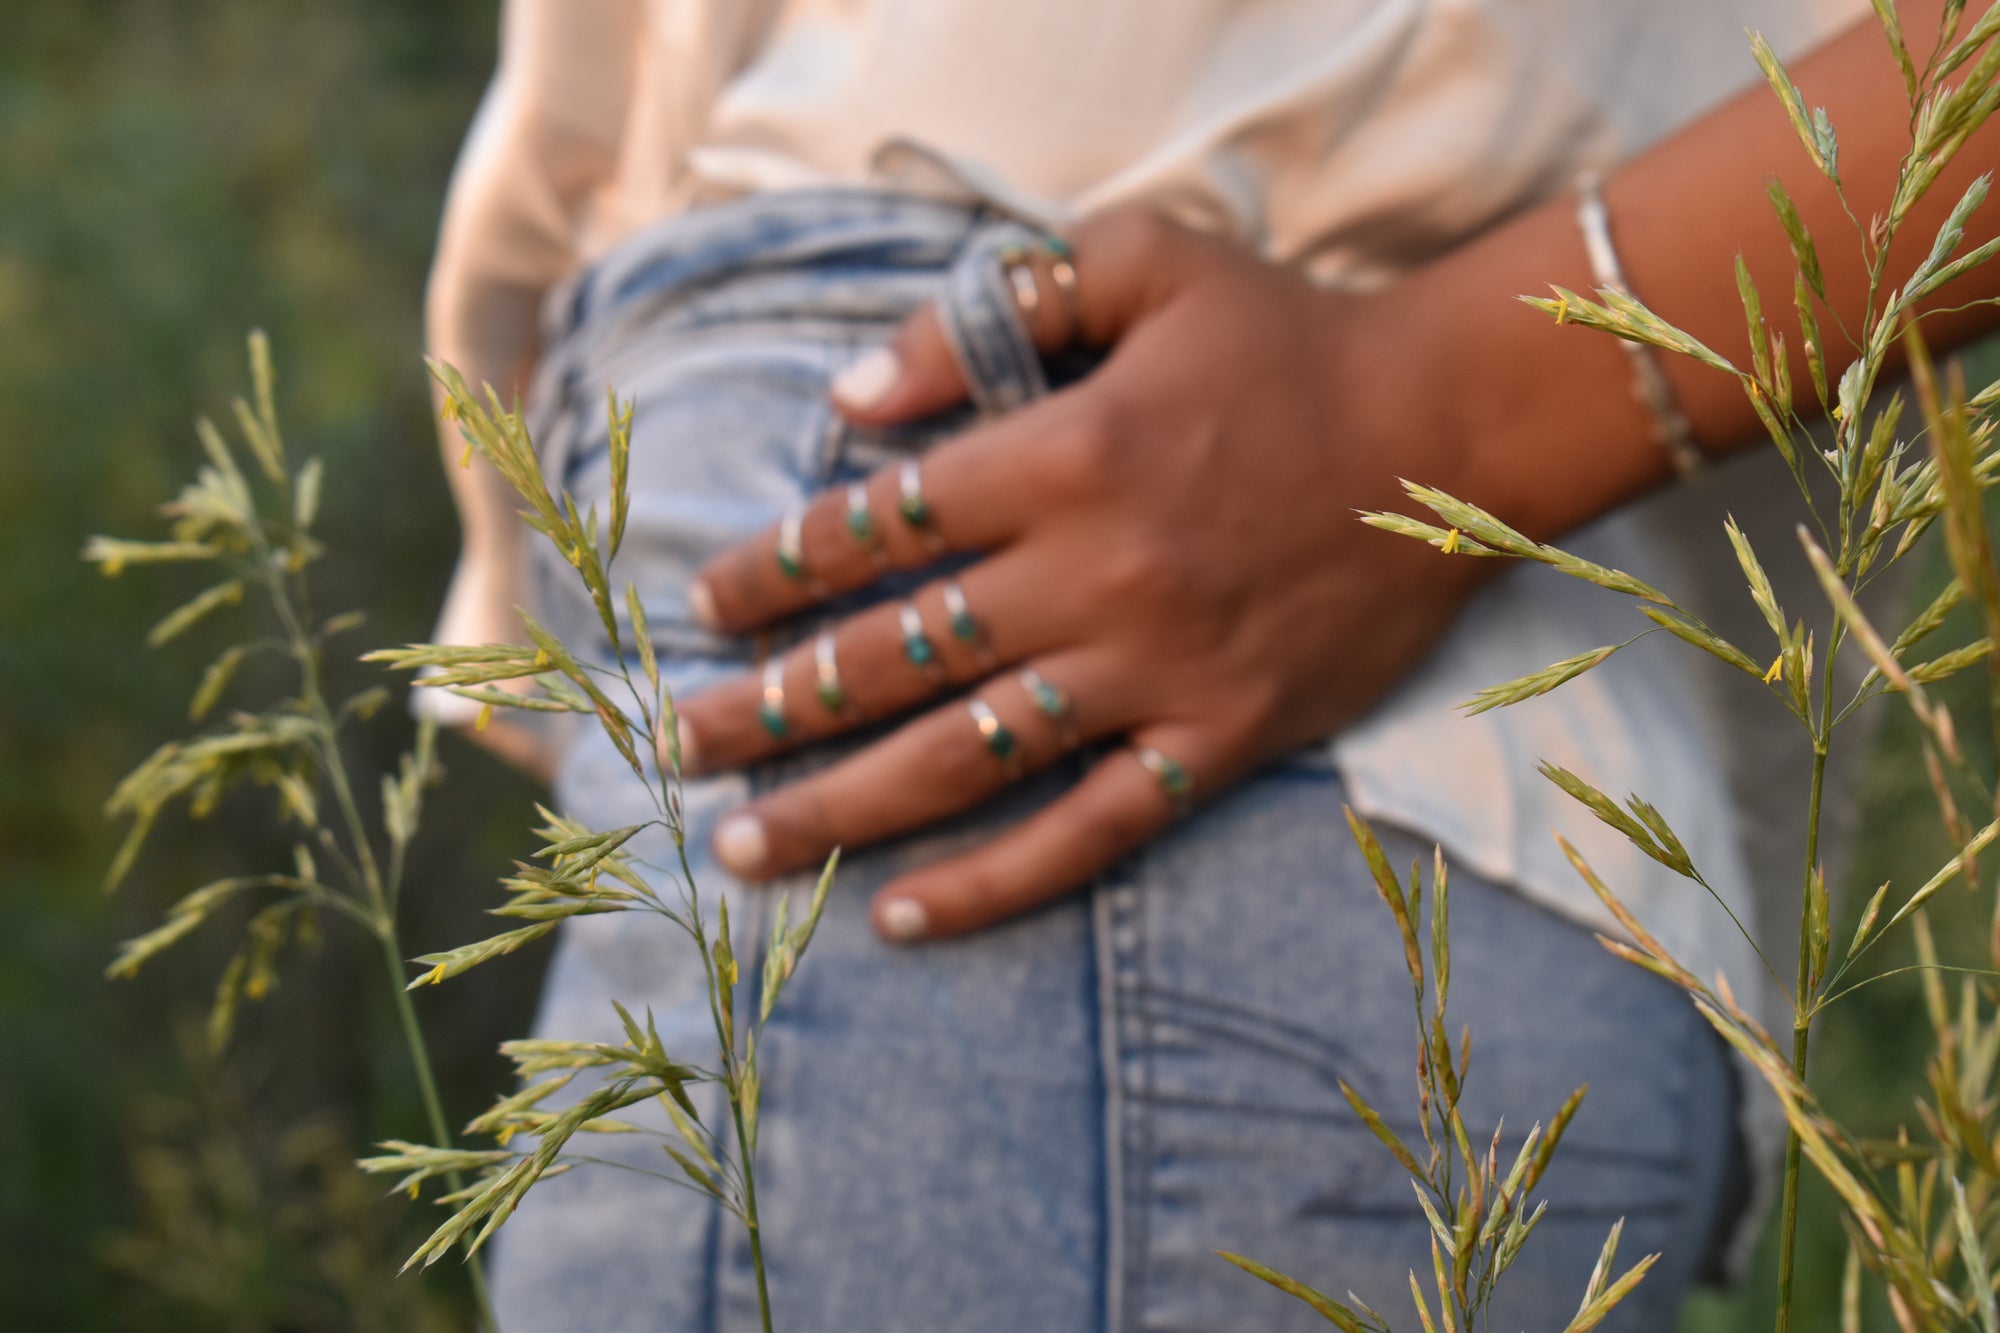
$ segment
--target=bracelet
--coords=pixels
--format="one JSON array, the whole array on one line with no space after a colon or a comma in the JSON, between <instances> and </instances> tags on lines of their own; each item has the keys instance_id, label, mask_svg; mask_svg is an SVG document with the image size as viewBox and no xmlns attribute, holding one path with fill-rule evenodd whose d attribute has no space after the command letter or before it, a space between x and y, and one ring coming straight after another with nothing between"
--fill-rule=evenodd
<instances>
[{"instance_id":1,"label":"bracelet","mask_svg":"<svg viewBox=\"0 0 2000 1333\"><path fill-rule=\"evenodd\" d=\"M1657 357L1649 346L1621 338L1619 342L1633 366L1633 394L1652 417L1654 438L1667 455L1677 476L1685 479L1701 471L1706 461L1694 441L1691 424L1681 409ZM1577 177L1578 221L1596 285L1632 298L1611 240L1608 213L1601 194L1598 173L1586 170Z\"/></svg>"}]
</instances>

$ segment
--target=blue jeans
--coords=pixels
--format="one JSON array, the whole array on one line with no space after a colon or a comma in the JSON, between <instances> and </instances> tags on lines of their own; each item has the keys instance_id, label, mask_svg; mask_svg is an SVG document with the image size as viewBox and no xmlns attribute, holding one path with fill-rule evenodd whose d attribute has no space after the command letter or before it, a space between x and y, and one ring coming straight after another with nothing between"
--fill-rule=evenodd
<instances>
[{"instance_id":1,"label":"blue jeans","mask_svg":"<svg viewBox=\"0 0 2000 1333\"><path fill-rule=\"evenodd\" d=\"M778 1325L793 1332L1323 1329L1316 1315L1214 1257L1237 1250L1335 1293L1350 1289L1403 1325L1409 1269L1428 1272L1428 1232L1406 1176L1345 1105L1335 1081L1345 1079L1413 1139L1415 1025L1396 931L1341 820L1342 782L1321 748L1278 762L1217 798L1086 890L980 936L901 950L877 941L865 912L870 893L900 870L988 837L1073 782L1090 755L1026 781L992 805L914 837L847 855L818 935L765 1032L758 1185ZM1046 390L991 256L1012 226L980 210L861 190L761 196L663 222L589 271L553 306L547 356L531 412L548 468L586 505L608 506L602 394L607 382L637 401L630 530L613 579L637 581L671 687L684 695L751 665L753 644L709 634L686 613L687 580L709 554L772 523L789 503L907 457L964 424L963 415L887 432L850 428L827 409L827 380L929 297L943 292L982 406L1000 411ZM1674 988L1607 955L1584 931L1496 885L1453 873L1454 1014L1474 1030L1466 1118L1481 1143L1504 1115L1511 1143L1583 1082L1592 1088L1544 1185L1549 1211L1501 1290L1494 1328L1551 1330L1568 1322L1609 1225L1627 1220L1623 1256L1666 1255L1607 1330L1665 1330L1718 1229L1735 1172L1732 1076L1720 1043ZM508 1332L750 1329L757 1310L743 1227L703 1196L639 1173L589 1165L538 1185L498 1239L497 1296ZM604 916L565 925L538 1021L538 1036L618 1039L611 999L653 1011L671 1053L713 1062L700 965L675 928L640 916ZM735 883L704 852L715 819L744 798L827 761L822 751L687 786L690 849L705 896L728 894L747 979L756 977L777 894L810 888L804 877L756 891ZM642 821L652 810L623 761L593 734L568 750L557 785L561 804L597 827ZM569 568L551 555L541 568L543 609L570 640L608 650ZM628 1134L577 1141L579 1150L651 1171L672 1170L654 1139ZM1397 864L1427 850L1396 830L1382 830ZM712 1094L703 1119L726 1123Z\"/></svg>"}]
</instances>

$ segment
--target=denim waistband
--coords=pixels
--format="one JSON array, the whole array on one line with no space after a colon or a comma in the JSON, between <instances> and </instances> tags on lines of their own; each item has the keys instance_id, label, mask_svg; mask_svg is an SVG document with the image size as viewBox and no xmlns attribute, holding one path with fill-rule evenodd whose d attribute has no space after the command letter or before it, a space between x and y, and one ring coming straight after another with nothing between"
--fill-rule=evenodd
<instances>
[{"instance_id":1,"label":"denim waistband","mask_svg":"<svg viewBox=\"0 0 2000 1333\"><path fill-rule=\"evenodd\" d=\"M879 319L883 298L907 281L931 282L946 274L940 310L976 403L987 412L1011 409L1047 390L1038 357L1018 315L1000 260L1005 251L1035 241L1035 230L990 206L861 187L826 187L760 193L678 214L641 230L552 292L543 312L543 346L587 357L640 325L653 332L780 319Z\"/></svg>"}]
</instances>

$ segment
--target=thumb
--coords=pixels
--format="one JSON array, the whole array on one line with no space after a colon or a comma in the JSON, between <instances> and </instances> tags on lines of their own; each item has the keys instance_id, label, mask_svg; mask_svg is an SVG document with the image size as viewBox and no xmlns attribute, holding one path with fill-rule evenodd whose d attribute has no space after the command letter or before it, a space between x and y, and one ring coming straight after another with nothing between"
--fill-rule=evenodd
<instances>
[{"instance_id":1,"label":"thumb","mask_svg":"<svg viewBox=\"0 0 2000 1333\"><path fill-rule=\"evenodd\" d=\"M1087 219L1075 229L1071 244L1056 250L1033 249L1010 265L1008 276L1020 316L1037 349L1046 355L1078 342L1107 347L1166 293L1168 276L1180 270L1193 236L1150 211L1128 207ZM911 315L888 344L870 350L835 377L830 390L835 405L847 419L863 424L890 424L929 415L965 401L969 391L933 300Z\"/></svg>"}]
</instances>

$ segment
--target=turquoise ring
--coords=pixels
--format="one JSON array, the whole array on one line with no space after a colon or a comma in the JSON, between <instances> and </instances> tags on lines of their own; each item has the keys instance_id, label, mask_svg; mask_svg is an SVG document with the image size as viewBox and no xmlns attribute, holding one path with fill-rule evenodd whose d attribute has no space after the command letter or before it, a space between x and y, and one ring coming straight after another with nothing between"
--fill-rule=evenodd
<instances>
[{"instance_id":1,"label":"turquoise ring","mask_svg":"<svg viewBox=\"0 0 2000 1333\"><path fill-rule=\"evenodd\" d=\"M783 656L773 656L767 660L763 669L762 686L762 698L759 711L759 718L766 731L773 739L782 740L788 736L789 728L785 706L784 661Z\"/></svg>"},{"instance_id":2,"label":"turquoise ring","mask_svg":"<svg viewBox=\"0 0 2000 1333\"><path fill-rule=\"evenodd\" d=\"M991 665L992 655L986 645L982 627L972 614L967 597L960 583L954 580L943 585L942 594L947 616L947 626L952 638L973 651L983 665Z\"/></svg>"},{"instance_id":3,"label":"turquoise ring","mask_svg":"<svg viewBox=\"0 0 2000 1333\"><path fill-rule=\"evenodd\" d=\"M909 527L929 532L934 517L933 512L923 492L919 464L914 460L906 460L900 465L898 473L898 514Z\"/></svg>"},{"instance_id":4,"label":"turquoise ring","mask_svg":"<svg viewBox=\"0 0 2000 1333\"><path fill-rule=\"evenodd\" d=\"M1153 775L1160 789L1170 802L1177 817L1185 815L1192 806L1193 780L1183 765L1154 748L1134 745L1131 750L1139 763Z\"/></svg>"},{"instance_id":5,"label":"turquoise ring","mask_svg":"<svg viewBox=\"0 0 2000 1333\"><path fill-rule=\"evenodd\" d=\"M1038 713L1046 719L1056 731L1065 748L1072 748L1078 743L1080 736L1071 702L1067 694L1032 668L1025 668L1018 673L1017 679Z\"/></svg>"},{"instance_id":6,"label":"turquoise ring","mask_svg":"<svg viewBox=\"0 0 2000 1333\"><path fill-rule=\"evenodd\" d=\"M1011 776L1019 770L1020 756L1017 738L983 699L975 697L967 702L968 712L973 720L989 753L1002 764Z\"/></svg>"},{"instance_id":7,"label":"turquoise ring","mask_svg":"<svg viewBox=\"0 0 2000 1333\"><path fill-rule=\"evenodd\" d=\"M914 666L928 673L934 672L938 667L936 648L924 627L921 616L914 603L906 600L899 606L898 615L903 641L904 656Z\"/></svg>"},{"instance_id":8,"label":"turquoise ring","mask_svg":"<svg viewBox=\"0 0 2000 1333\"><path fill-rule=\"evenodd\" d=\"M789 580L796 582L803 579L805 572L802 540L803 508L795 506L786 511L781 521L775 555L776 562L781 573Z\"/></svg>"},{"instance_id":9,"label":"turquoise ring","mask_svg":"<svg viewBox=\"0 0 2000 1333\"><path fill-rule=\"evenodd\" d=\"M838 669L834 631L830 628L821 631L815 642L814 657L817 681L816 692L821 705L830 713L839 715L845 712L849 699Z\"/></svg>"},{"instance_id":10,"label":"turquoise ring","mask_svg":"<svg viewBox=\"0 0 2000 1333\"><path fill-rule=\"evenodd\" d=\"M874 546L877 534L865 484L857 481L849 485L846 492L847 511L844 525L852 539L865 546Z\"/></svg>"}]
</instances>

